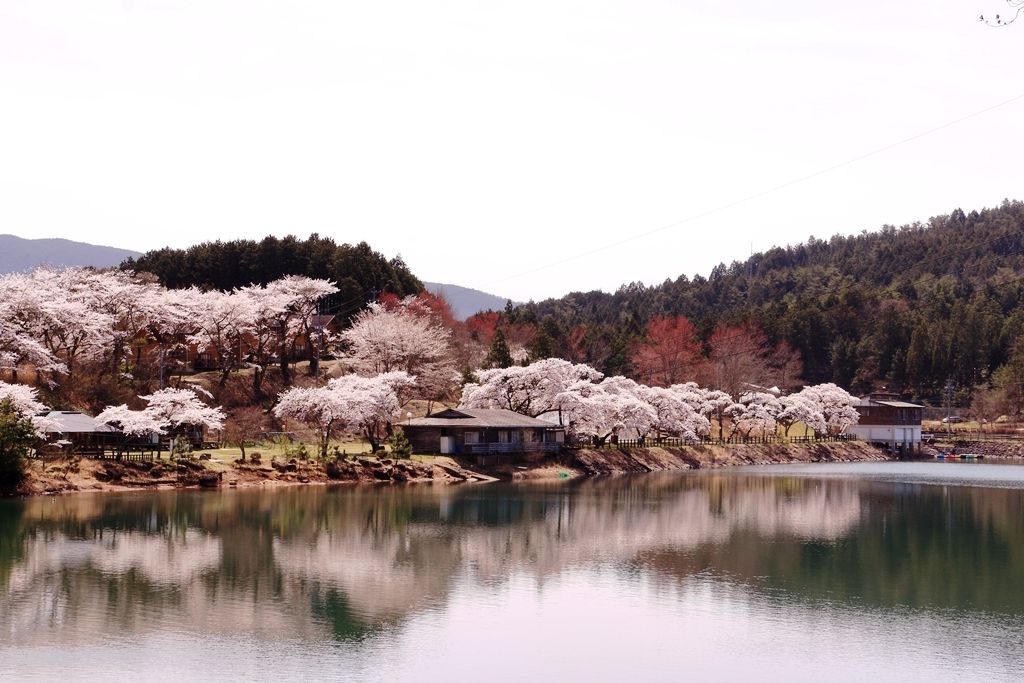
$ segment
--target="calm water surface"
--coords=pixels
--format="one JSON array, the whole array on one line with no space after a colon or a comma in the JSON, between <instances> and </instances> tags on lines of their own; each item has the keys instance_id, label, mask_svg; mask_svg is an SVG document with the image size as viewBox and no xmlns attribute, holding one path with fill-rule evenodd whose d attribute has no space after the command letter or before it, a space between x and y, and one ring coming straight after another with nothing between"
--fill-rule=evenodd
<instances>
[{"instance_id":1,"label":"calm water surface","mask_svg":"<svg viewBox=\"0 0 1024 683\"><path fill-rule=\"evenodd\" d=\"M77 496L0 502L0 680L288 680L477 681L568 680L1007 681L1024 679L1024 467L982 464L885 464L793 466L617 478L542 485L347 488Z\"/></svg>"}]
</instances>

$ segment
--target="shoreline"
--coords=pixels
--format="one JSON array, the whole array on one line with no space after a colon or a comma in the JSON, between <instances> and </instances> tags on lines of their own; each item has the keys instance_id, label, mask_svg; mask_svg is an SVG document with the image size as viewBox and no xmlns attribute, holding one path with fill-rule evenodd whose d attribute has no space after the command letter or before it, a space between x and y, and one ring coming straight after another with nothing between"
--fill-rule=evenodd
<instances>
[{"instance_id":1,"label":"shoreline","mask_svg":"<svg viewBox=\"0 0 1024 683\"><path fill-rule=\"evenodd\" d=\"M27 480L13 496L68 495L83 492L117 492L204 489L215 490L314 485L435 483L444 485L475 482L561 480L622 474L677 471L771 464L827 462L883 461L892 459L888 454L862 442L711 446L580 449L535 462L515 462L487 468L444 455L415 459L376 458L356 456L342 460L314 461L226 462L222 460L192 460L180 464L166 460L124 461L77 458L54 461L30 461Z\"/></svg>"},{"instance_id":2,"label":"shoreline","mask_svg":"<svg viewBox=\"0 0 1024 683\"><path fill-rule=\"evenodd\" d=\"M29 462L27 481L6 497L54 496L86 492L114 492L272 488L312 485L401 484L429 483L447 485L465 483L547 481L642 473L697 470L778 464L876 461L892 461L892 456L864 442L790 444L668 447L579 449L534 462L516 462L487 467L449 456L417 456L413 459L359 456L327 461L274 460L259 463L218 460L191 460L179 463L167 460L125 461L80 458ZM1024 454L1024 446L1011 453L1000 443L999 452L986 455L989 462L1019 460ZM929 460L939 451L926 446L921 460Z\"/></svg>"}]
</instances>

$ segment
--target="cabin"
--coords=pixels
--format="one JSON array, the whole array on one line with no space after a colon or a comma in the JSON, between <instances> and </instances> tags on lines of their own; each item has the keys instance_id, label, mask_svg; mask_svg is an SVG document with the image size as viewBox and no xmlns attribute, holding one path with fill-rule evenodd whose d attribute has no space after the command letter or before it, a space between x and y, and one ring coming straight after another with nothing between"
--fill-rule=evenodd
<instances>
[{"instance_id":1,"label":"cabin","mask_svg":"<svg viewBox=\"0 0 1024 683\"><path fill-rule=\"evenodd\" d=\"M559 453L564 442L564 428L556 424L503 409L461 409L448 409L422 417L411 419L401 425L415 452L428 453L475 455L479 464L492 465L507 457L513 459L518 456L543 457L543 453Z\"/></svg>"},{"instance_id":2,"label":"cabin","mask_svg":"<svg viewBox=\"0 0 1024 683\"><path fill-rule=\"evenodd\" d=\"M101 454L105 451L119 448L125 441L125 435L118 429L110 425L98 423L91 417L78 411L52 411L44 415L48 422L45 430L48 442L55 443L59 441L66 442L72 452L80 454Z\"/></svg>"},{"instance_id":3,"label":"cabin","mask_svg":"<svg viewBox=\"0 0 1024 683\"><path fill-rule=\"evenodd\" d=\"M894 394L878 393L857 400L854 406L859 415L859 423L846 430L860 440L888 447L891 453L905 457L910 457L918 453L921 447L921 424L924 406L903 401Z\"/></svg>"}]
</instances>

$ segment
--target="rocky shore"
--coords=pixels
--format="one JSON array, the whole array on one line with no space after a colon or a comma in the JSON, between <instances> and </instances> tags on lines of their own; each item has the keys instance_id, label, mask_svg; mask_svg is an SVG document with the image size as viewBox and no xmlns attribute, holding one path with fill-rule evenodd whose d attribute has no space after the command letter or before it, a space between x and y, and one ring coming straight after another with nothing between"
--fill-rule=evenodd
<instances>
[{"instance_id":1,"label":"rocky shore","mask_svg":"<svg viewBox=\"0 0 1024 683\"><path fill-rule=\"evenodd\" d=\"M341 483L410 483L423 482L452 483L493 480L493 477L463 468L459 463L447 458L433 458L428 463L419 460L358 457L324 461L290 459L265 462L237 461L230 463L200 459L173 462L168 460L102 460L75 458L53 461L30 461L27 479L17 493L21 495L50 495L83 491L124 491L144 489L165 490L179 488L244 488L256 486L270 486Z\"/></svg>"},{"instance_id":2,"label":"rocky shore","mask_svg":"<svg viewBox=\"0 0 1024 683\"><path fill-rule=\"evenodd\" d=\"M172 462L168 460L126 461L74 458L56 461L34 461L30 463L28 480L19 492L23 495L49 495L83 491L123 491L144 489L205 488L242 488L260 486L342 483L450 483L561 478L803 462L846 462L890 459L883 451L858 442L787 445L694 446L683 448L603 449L583 449L533 463L516 463L487 468L448 457L409 459L354 457L323 461L290 459L265 462L229 462L205 459Z\"/></svg>"}]
</instances>

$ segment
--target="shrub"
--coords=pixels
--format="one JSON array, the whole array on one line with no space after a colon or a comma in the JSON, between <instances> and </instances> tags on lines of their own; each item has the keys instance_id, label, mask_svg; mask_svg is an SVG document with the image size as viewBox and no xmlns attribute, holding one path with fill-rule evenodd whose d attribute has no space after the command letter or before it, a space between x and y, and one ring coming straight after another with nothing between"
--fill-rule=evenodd
<instances>
[{"instance_id":1,"label":"shrub","mask_svg":"<svg viewBox=\"0 0 1024 683\"><path fill-rule=\"evenodd\" d=\"M20 416L10 399L4 399L0 404L0 487L9 489L17 487L25 478L25 460L30 453L36 437L34 427L31 421Z\"/></svg>"}]
</instances>

